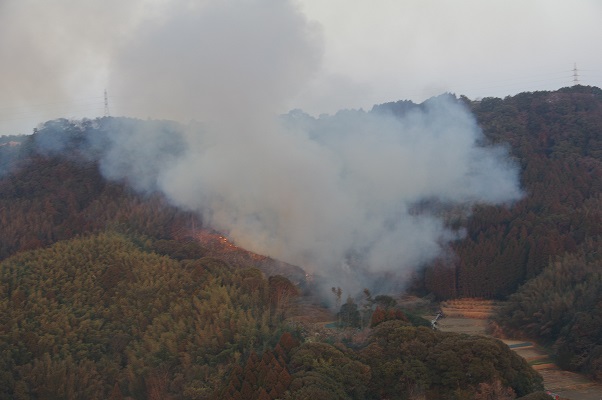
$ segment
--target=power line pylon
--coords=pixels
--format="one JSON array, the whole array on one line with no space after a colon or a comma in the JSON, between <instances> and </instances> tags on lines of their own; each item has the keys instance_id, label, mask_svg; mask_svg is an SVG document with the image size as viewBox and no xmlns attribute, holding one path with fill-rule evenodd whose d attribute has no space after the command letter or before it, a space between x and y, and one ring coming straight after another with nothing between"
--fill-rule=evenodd
<instances>
[{"instance_id":1,"label":"power line pylon","mask_svg":"<svg viewBox=\"0 0 602 400\"><path fill-rule=\"evenodd\" d=\"M109 111L108 96L106 88L104 91L104 115L105 117L109 117L110 115Z\"/></svg>"},{"instance_id":2,"label":"power line pylon","mask_svg":"<svg viewBox=\"0 0 602 400\"><path fill-rule=\"evenodd\" d=\"M577 63L574 63L573 74L573 86L579 85L579 77L578 70L576 64Z\"/></svg>"}]
</instances>

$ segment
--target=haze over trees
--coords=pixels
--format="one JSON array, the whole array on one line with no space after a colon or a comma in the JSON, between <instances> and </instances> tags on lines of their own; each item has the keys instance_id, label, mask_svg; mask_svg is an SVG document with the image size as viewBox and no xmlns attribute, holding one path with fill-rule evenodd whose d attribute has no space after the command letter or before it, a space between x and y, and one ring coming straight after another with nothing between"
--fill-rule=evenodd
<instances>
[{"instance_id":1,"label":"haze over trees","mask_svg":"<svg viewBox=\"0 0 602 400\"><path fill-rule=\"evenodd\" d=\"M521 165L521 180L526 196L511 207L479 207L467 224L467 237L451 245L457 256L451 265L442 261L426 269L423 282L427 291L431 291L441 298L460 297L479 297L503 299L510 295L509 302L500 312L497 322L509 332L541 340L552 346L561 367L588 373L599 380L602 376L602 354L600 274L602 267L599 257L602 220L602 93L599 88L577 86L553 92L524 93L503 99L486 98L478 102L467 102L477 117L489 140L509 144L512 153Z\"/></svg>"},{"instance_id":2,"label":"haze over trees","mask_svg":"<svg viewBox=\"0 0 602 400\"><path fill-rule=\"evenodd\" d=\"M122 140L148 124L164 142L164 157L184 152L184 143L177 123L106 118L93 121L51 121L27 138L3 137L0 141L0 399L66 398L71 399L300 399L313 398L368 399L395 398L457 399L516 398L541 389L541 379L526 363L497 340L436 332L422 325L420 319L399 309L390 295L367 290L355 300L336 286L329 295L336 299L339 325L369 329L369 336L360 343L310 340L303 329L287 320L288 312L299 296L311 289L282 269L264 268L267 257L252 255L232 257L208 247L197 234L205 222L193 214L174 207L146 181L143 192L125 175L109 180L99 156L108 142L107 129L118 129ZM472 215L442 208L449 229L466 234L449 244L454 256L436 260L415 274L411 290L443 299L468 296L509 300L495 320L506 331L543 340L556 350L560 365L602 378L602 299L599 251L602 216L602 90L579 86L552 92L525 93L504 99L488 98L477 101L458 99L475 114L488 142L506 146L520 168L524 198L508 206L475 206ZM377 106L372 112L403 114L420 105L402 102Z\"/></svg>"},{"instance_id":3,"label":"haze over trees","mask_svg":"<svg viewBox=\"0 0 602 400\"><path fill-rule=\"evenodd\" d=\"M602 187L602 91L594 87L575 86L552 92L524 93L502 99L489 97L476 102L464 99L475 115L489 141L507 144L521 168L521 184L526 196L510 207L476 207L473 215L466 223L466 237L452 244L452 248L457 256L451 263L443 260L426 270L423 281L426 289L441 298L465 297L504 298L515 291L523 283L537 275L547 267L552 257L574 252L587 239L601 234L600 213L600 198Z\"/></svg>"}]
</instances>

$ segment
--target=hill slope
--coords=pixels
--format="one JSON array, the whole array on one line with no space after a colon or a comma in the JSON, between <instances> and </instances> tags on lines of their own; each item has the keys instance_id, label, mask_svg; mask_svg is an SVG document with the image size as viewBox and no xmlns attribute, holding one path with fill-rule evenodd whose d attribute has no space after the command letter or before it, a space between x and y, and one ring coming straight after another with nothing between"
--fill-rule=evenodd
<instances>
[{"instance_id":1,"label":"hill slope","mask_svg":"<svg viewBox=\"0 0 602 400\"><path fill-rule=\"evenodd\" d=\"M383 386L439 398L459 396L458 386L470 392L497 390L499 395L525 394L540 387L538 378L495 344L417 330L400 321L390 321L372 332L361 351L324 343L293 346L289 339L277 341L284 329L294 329L283 324L282 300L289 297L287 279L268 279L266 275L285 274L296 284L304 283L303 270L236 247L192 214L175 208L146 184L144 192L124 175L106 181L99 158L111 129L118 129L121 140L144 124L151 124L164 145L161 154L166 159L183 151L178 124L120 119L102 119L95 121L51 121L20 144L0 146L0 182L1 338L4 398L72 397L76 387L88 388L84 398L120 398L122 393L135 398L205 398L213 396L259 398L273 389L281 396L288 387L290 399L318 393L326 386L343 398L377 398L389 393ZM456 230L466 229L466 237L451 244L456 256L428 267L413 286L442 298L465 297L505 298L528 280L498 321L506 327L544 337L555 343L568 366L598 374L600 338L581 334L599 332L599 316L582 311L600 306L599 287L578 284L580 279L599 275L598 251L602 212L600 191L602 187L602 92L596 88L576 87L553 92L527 93L504 99L484 99L477 103L462 99L474 112L489 142L506 144L521 166L521 177L526 196L511 207L477 206L472 218L450 220ZM386 369L379 363L394 353L381 338L408 341ZM258 352L265 356L263 375L244 374L238 368L259 364ZM382 105L371 112L403 113L418 105ZM313 365L316 354L330 354L341 363ZM474 361L469 372L457 360L459 351ZM526 302L546 310L545 322ZM433 372L449 363L446 379ZM522 380L506 370L510 366L523 371ZM397 381L405 366L415 374ZM354 375L357 371L372 371L369 380ZM507 360L498 365L488 358L493 356ZM550 287L563 287L563 293L555 293ZM469 349L476 346L484 352L476 354ZM271 386L266 386L271 367Z\"/></svg>"},{"instance_id":2,"label":"hill slope","mask_svg":"<svg viewBox=\"0 0 602 400\"><path fill-rule=\"evenodd\" d=\"M487 138L494 143L506 143L521 167L521 183L526 196L511 207L477 207L472 217L466 222L467 236L451 246L457 256L452 262L443 259L426 271L423 282L426 289L441 298L466 297L504 298L515 291L522 284L542 272L552 258L577 251L580 245L602 234L602 92L599 88L578 86L553 92L524 93L503 99L487 98L477 101L465 100L476 116Z\"/></svg>"}]
</instances>

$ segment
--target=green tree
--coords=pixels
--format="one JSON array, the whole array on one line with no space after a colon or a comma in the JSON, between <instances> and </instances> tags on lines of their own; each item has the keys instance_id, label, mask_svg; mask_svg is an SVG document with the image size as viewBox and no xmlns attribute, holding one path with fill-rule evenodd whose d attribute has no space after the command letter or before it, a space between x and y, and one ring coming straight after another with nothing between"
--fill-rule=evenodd
<instances>
[{"instance_id":1,"label":"green tree","mask_svg":"<svg viewBox=\"0 0 602 400\"><path fill-rule=\"evenodd\" d=\"M340 322L340 326L349 327L361 327L361 318L360 313L357 306L351 297L348 297L346 303L342 305L338 314L337 315Z\"/></svg>"}]
</instances>

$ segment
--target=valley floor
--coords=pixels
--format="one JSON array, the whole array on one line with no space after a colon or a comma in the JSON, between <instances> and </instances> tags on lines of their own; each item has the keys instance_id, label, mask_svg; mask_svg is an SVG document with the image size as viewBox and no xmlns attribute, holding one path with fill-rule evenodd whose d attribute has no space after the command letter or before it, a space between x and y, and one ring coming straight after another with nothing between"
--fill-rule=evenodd
<instances>
[{"instance_id":1,"label":"valley floor","mask_svg":"<svg viewBox=\"0 0 602 400\"><path fill-rule=\"evenodd\" d=\"M582 375L561 370L550 360L549 356L542 348L531 342L526 342L522 340L504 339L501 340L524 358L543 376L545 389L556 394L565 399L576 400L602 400L602 385L594 382ZM487 319L491 312L496 306L494 302L482 300L464 299L441 303L441 308L446 317L438 321L438 328L443 331L489 336L486 332Z\"/></svg>"}]
</instances>

